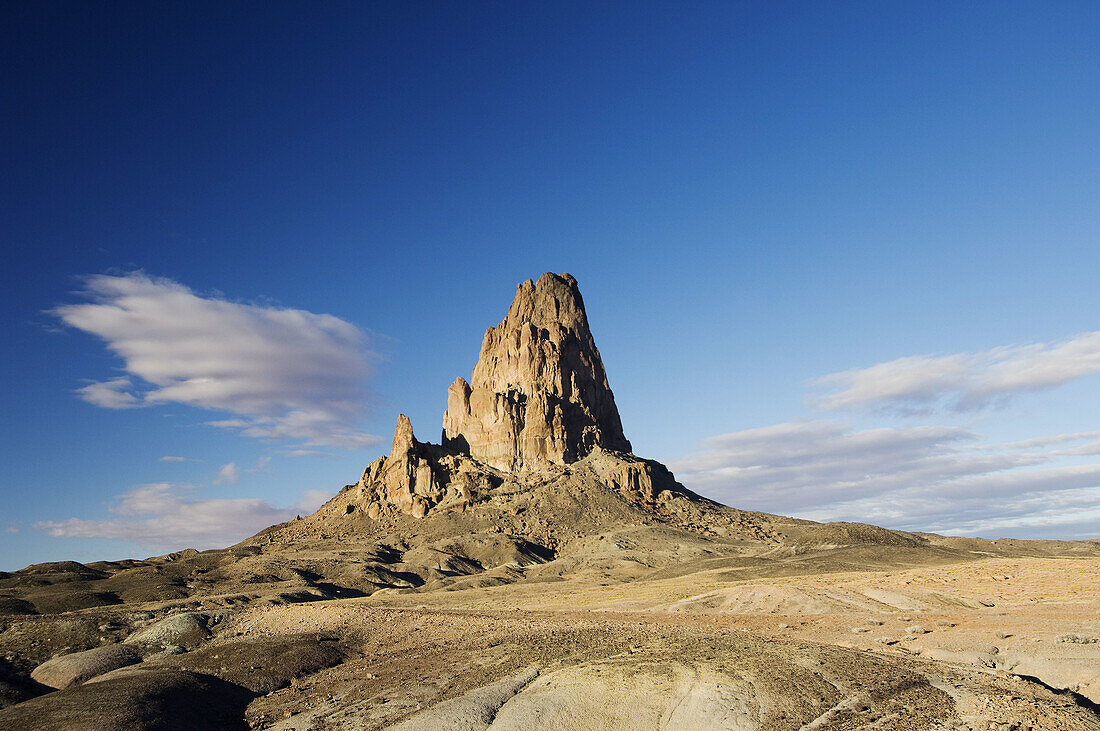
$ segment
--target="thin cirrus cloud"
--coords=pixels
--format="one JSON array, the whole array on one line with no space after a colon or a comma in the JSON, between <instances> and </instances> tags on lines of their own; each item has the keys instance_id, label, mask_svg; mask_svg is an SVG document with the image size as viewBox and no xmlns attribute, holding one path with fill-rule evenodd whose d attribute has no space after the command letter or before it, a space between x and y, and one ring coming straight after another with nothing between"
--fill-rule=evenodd
<instances>
[{"instance_id":1,"label":"thin cirrus cloud","mask_svg":"<svg viewBox=\"0 0 1100 731\"><path fill-rule=\"evenodd\" d=\"M829 411L890 411L906 414L924 414L937 411L954 412L972 411L1003 402L1019 394L1055 387L1077 378L1100 373L1100 330L1075 336L1064 341L1000 347L974 353L961 353L938 356L909 356L863 368L834 373L816 380L814 384L831 390L812 399L812 406Z\"/></svg>"},{"instance_id":2,"label":"thin cirrus cloud","mask_svg":"<svg viewBox=\"0 0 1100 731\"><path fill-rule=\"evenodd\" d=\"M177 282L138 273L88 276L82 294L89 301L55 307L51 312L69 326L102 338L109 350L122 358L124 375L82 386L75 392L87 402L113 410L174 403L227 413L231 418L211 420L210 425L238 430L249 437L295 442L299 448L322 447L363 448L379 440L355 427L367 408L364 388L373 356L364 333L350 323L330 315L201 296Z\"/></svg>"},{"instance_id":3,"label":"thin cirrus cloud","mask_svg":"<svg viewBox=\"0 0 1100 731\"><path fill-rule=\"evenodd\" d=\"M1100 464L1072 464L1073 458L1100 453L1096 431L1057 435L1010 443L984 443L977 435L961 428L945 426L915 426L857 430L832 421L804 420L711 437L703 442L701 452L669 462L679 479L691 489L740 508L795 515L814 520L849 520L875 523L902 529L989 536L1049 533L1064 538L1092 538L1100 535Z\"/></svg>"},{"instance_id":4,"label":"thin cirrus cloud","mask_svg":"<svg viewBox=\"0 0 1100 731\"><path fill-rule=\"evenodd\" d=\"M221 547L232 544L273 524L289 520L297 514L307 514L316 510L332 493L319 490L305 490L296 505L280 508L260 498L198 499L191 497L194 487L167 483L156 483L139 486L120 496L110 510L116 517L104 520L89 520L74 518L63 521L47 521L36 523L34 527L55 537L116 539L133 542L149 550L169 551L187 547L202 549Z\"/></svg>"}]
</instances>

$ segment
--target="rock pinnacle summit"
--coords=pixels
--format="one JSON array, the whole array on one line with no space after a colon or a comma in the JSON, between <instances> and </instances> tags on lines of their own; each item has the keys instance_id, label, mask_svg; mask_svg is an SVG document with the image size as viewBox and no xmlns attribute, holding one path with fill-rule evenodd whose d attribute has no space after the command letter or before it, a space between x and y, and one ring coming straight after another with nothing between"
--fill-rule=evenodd
<instances>
[{"instance_id":1,"label":"rock pinnacle summit","mask_svg":"<svg viewBox=\"0 0 1100 731\"><path fill-rule=\"evenodd\" d=\"M487 330L470 384L460 377L450 386L443 424L443 445L460 449L488 465L510 471L574 462L587 456L595 447L624 452L630 451L599 352L592 337L578 284L571 275L546 273L535 282L528 280L520 284L505 320Z\"/></svg>"}]
</instances>

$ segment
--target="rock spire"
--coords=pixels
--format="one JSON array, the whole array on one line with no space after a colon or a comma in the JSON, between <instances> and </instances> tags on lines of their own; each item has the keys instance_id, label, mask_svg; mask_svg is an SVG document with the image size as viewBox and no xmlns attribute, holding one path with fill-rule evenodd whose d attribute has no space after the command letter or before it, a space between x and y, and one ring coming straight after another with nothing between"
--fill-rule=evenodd
<instances>
[{"instance_id":1,"label":"rock spire","mask_svg":"<svg viewBox=\"0 0 1100 731\"><path fill-rule=\"evenodd\" d=\"M546 272L535 282L528 280L520 284L505 320L487 330L470 383L460 377L450 386L443 424L444 446L464 452L500 470L519 471L581 460L597 447L608 450L630 452L598 349L594 342L576 280L571 275Z\"/></svg>"},{"instance_id":2,"label":"rock spire","mask_svg":"<svg viewBox=\"0 0 1100 731\"><path fill-rule=\"evenodd\" d=\"M632 455L599 354L594 342L576 280L568 274L545 273L536 281L521 282L505 320L487 330L470 382L460 377L450 386L443 422L443 445L418 442L408 417L399 415L390 454L378 458L365 469L358 483L349 485L321 509L322 514L351 514L361 511L371 520L387 520L403 514L421 518L435 512L461 512L492 499L495 490L515 491L519 485L536 485L576 470L589 485L602 485L634 504L655 508L683 489L664 466ZM567 472L560 465L573 465Z\"/></svg>"}]
</instances>

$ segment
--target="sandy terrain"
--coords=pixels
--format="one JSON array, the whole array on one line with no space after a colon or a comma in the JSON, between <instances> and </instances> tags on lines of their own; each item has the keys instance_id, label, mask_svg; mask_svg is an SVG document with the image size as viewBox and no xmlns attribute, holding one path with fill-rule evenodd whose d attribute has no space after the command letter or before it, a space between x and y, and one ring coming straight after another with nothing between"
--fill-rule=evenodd
<instances>
[{"instance_id":1,"label":"sandy terrain","mask_svg":"<svg viewBox=\"0 0 1100 731\"><path fill-rule=\"evenodd\" d=\"M699 729L1100 729L1100 556L1094 543L998 542L914 537L842 526L781 525L786 542L707 536L662 525L630 524L578 537L551 554L504 534L471 532L441 540L424 518L421 537L400 542L361 531L356 539L332 520L323 525L339 537L287 540L269 532L228 551L190 552L117 565L52 564L3 577L9 615L0 616L0 728L57 728L486 729ZM827 543L854 534L848 546ZM104 653L118 642L130 651ZM214 715L197 715L196 703Z\"/></svg>"},{"instance_id":2,"label":"sandy terrain","mask_svg":"<svg viewBox=\"0 0 1100 731\"><path fill-rule=\"evenodd\" d=\"M819 525L692 503L682 526L636 519L639 510L610 492L586 495L588 513L569 513L580 503L548 486L537 503L529 492L474 510L372 527L356 514L335 511L277 527L231 549L112 564L48 564L0 577L6 615L0 616L0 728L59 728L486 729L699 729L1100 729L1100 548L1095 543L980 541L896 533L868 526ZM490 527L519 520L577 526L587 516L593 526L548 548Z\"/></svg>"},{"instance_id":3,"label":"sandy terrain","mask_svg":"<svg viewBox=\"0 0 1100 731\"><path fill-rule=\"evenodd\" d=\"M543 584L350 600L256 610L233 620L247 634L382 632L386 639L379 652L327 672L325 680L285 689L251 704L248 718L258 725L290 712L275 728L382 727L401 718L405 728L674 728L1002 728L1100 728L1094 703L1100 692L1100 560L1040 559L989 559L928 569L787 577L763 583L723 578L724 569L616 586L578 587ZM1031 677L1088 697L1054 694Z\"/></svg>"},{"instance_id":4,"label":"sandy terrain","mask_svg":"<svg viewBox=\"0 0 1100 731\"><path fill-rule=\"evenodd\" d=\"M0 711L4 728L69 728L110 689L115 699L145 688L168 689L175 706L150 691L132 701L165 712L153 721L103 723L100 728L184 728L198 720L186 710L188 694L224 694L232 714L206 723L225 728L328 729L724 728L729 729L1100 729L1100 558L993 558L912 568L823 573L811 569L828 563L822 555L787 558L788 566L713 567L694 572L662 569L650 576L612 585L593 577L434 591L380 591L371 596L296 603L261 601L231 604L223 596L190 603L191 615L173 602L150 603L146 613L99 607L50 617L7 618L0 638L11 658L21 651L46 657L81 626L94 627L95 644L111 645L113 632L170 644L146 648L146 661L108 672L75 689L50 693ZM206 637L196 635L193 617L217 615ZM196 685L196 678L227 682L225 688ZM251 700L228 692L243 687L252 692Z\"/></svg>"}]
</instances>

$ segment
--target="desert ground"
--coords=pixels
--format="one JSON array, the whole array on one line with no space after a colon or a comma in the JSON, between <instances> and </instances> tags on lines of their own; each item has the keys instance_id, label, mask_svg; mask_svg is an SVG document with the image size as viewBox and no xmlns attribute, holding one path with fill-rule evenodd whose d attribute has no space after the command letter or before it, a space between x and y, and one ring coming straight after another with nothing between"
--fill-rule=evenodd
<instances>
[{"instance_id":1,"label":"desert ground","mask_svg":"<svg viewBox=\"0 0 1100 731\"><path fill-rule=\"evenodd\" d=\"M377 544L341 539L339 548L319 542L288 555L268 556L249 543L223 551L169 555L124 568L90 565L78 579L78 564L46 565L6 576L7 595L73 597L76 602L130 600L63 612L8 614L0 622L5 674L0 724L5 728L515 729L519 728L936 729L1100 729L1100 551L1092 543L942 541L917 548L870 544L798 550L701 538L695 547L713 556L680 563L660 559L653 549L673 536L638 525L578 541L555 560L512 558L496 567L455 572L455 554L438 553L433 587L339 587L306 568L326 562L333 576L378 578ZM183 598L143 601L134 599L155 586L180 588ZM101 656L120 646L134 649L123 658ZM988 544L988 556L972 551L973 543ZM218 584L235 591L206 593Z\"/></svg>"},{"instance_id":2,"label":"desert ground","mask_svg":"<svg viewBox=\"0 0 1100 731\"><path fill-rule=\"evenodd\" d=\"M340 600L323 605L263 609L241 617L248 634L373 632L393 625L409 637L399 647L402 660L394 663L387 641L365 647L361 665L331 669L319 680L255 701L249 708L249 721L278 728L383 727L400 720L403 728L834 728L1083 729L1100 727L1096 703L1100 693L1100 560L1067 558L994 558L928 567L767 576L773 570L798 572L796 567L770 567L763 580L751 567L719 567L668 578L655 577L618 585L491 587L401 598ZM413 694L402 679L421 678Z\"/></svg>"}]
</instances>

